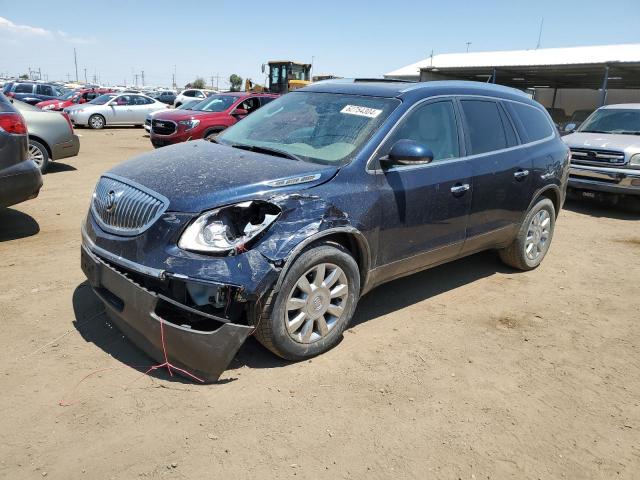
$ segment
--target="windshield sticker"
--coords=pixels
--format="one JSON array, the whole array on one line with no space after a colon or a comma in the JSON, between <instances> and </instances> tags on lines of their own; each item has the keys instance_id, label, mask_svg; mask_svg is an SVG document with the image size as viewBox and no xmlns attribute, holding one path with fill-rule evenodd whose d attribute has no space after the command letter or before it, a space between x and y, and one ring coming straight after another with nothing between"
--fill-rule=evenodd
<instances>
[{"instance_id":1,"label":"windshield sticker","mask_svg":"<svg viewBox=\"0 0 640 480\"><path fill-rule=\"evenodd\" d=\"M370 118L375 118L379 116L383 110L366 107L354 105L346 105L341 111L341 113L362 116Z\"/></svg>"}]
</instances>

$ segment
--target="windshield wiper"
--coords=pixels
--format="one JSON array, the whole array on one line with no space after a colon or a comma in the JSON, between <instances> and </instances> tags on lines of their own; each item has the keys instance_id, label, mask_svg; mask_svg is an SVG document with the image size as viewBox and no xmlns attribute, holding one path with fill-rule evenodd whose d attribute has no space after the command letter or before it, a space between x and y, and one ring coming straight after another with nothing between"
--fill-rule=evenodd
<instances>
[{"instance_id":1,"label":"windshield wiper","mask_svg":"<svg viewBox=\"0 0 640 480\"><path fill-rule=\"evenodd\" d=\"M599 130L583 130L579 132L582 133L610 133L610 132Z\"/></svg>"},{"instance_id":2,"label":"windshield wiper","mask_svg":"<svg viewBox=\"0 0 640 480\"><path fill-rule=\"evenodd\" d=\"M251 151L258 153L263 153L299 161L303 160L296 155L285 151L268 147L259 146L255 145L235 144L228 144L228 146L235 148Z\"/></svg>"},{"instance_id":3,"label":"windshield wiper","mask_svg":"<svg viewBox=\"0 0 640 480\"><path fill-rule=\"evenodd\" d=\"M617 134L630 135L640 135L640 131L619 131L617 132L613 132Z\"/></svg>"}]
</instances>

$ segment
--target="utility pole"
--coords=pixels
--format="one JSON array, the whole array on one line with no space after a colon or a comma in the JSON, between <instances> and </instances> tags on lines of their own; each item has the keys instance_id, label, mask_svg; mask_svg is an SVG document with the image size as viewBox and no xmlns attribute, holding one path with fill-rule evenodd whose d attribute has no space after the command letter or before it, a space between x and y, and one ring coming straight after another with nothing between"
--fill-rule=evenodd
<instances>
[{"instance_id":1,"label":"utility pole","mask_svg":"<svg viewBox=\"0 0 640 480\"><path fill-rule=\"evenodd\" d=\"M542 34L543 29L544 17L542 17L541 20L539 32L538 40L537 44L536 49L540 48L541 44L541 40Z\"/></svg>"},{"instance_id":2,"label":"utility pole","mask_svg":"<svg viewBox=\"0 0 640 480\"><path fill-rule=\"evenodd\" d=\"M88 83L87 78L87 68L84 68L84 75L85 83Z\"/></svg>"},{"instance_id":3,"label":"utility pole","mask_svg":"<svg viewBox=\"0 0 640 480\"><path fill-rule=\"evenodd\" d=\"M315 56L312 55L311 59L310 76L311 77L310 80L313 80L313 78L314 64Z\"/></svg>"},{"instance_id":4,"label":"utility pole","mask_svg":"<svg viewBox=\"0 0 640 480\"><path fill-rule=\"evenodd\" d=\"M470 46L472 42L468 42L470 41L466 42L466 51L468 54L470 47Z\"/></svg>"},{"instance_id":5,"label":"utility pole","mask_svg":"<svg viewBox=\"0 0 640 480\"><path fill-rule=\"evenodd\" d=\"M177 88L176 73L176 64L174 64L173 81L173 88L175 89Z\"/></svg>"},{"instance_id":6,"label":"utility pole","mask_svg":"<svg viewBox=\"0 0 640 480\"><path fill-rule=\"evenodd\" d=\"M39 66L38 71L38 80L42 80L42 76L41 69Z\"/></svg>"},{"instance_id":7,"label":"utility pole","mask_svg":"<svg viewBox=\"0 0 640 480\"><path fill-rule=\"evenodd\" d=\"M142 70L141 73L141 78L142 86L144 87L145 85L144 70Z\"/></svg>"},{"instance_id":8,"label":"utility pole","mask_svg":"<svg viewBox=\"0 0 640 480\"><path fill-rule=\"evenodd\" d=\"M77 57L76 50L74 47L74 58L75 68L76 78L76 82L78 82L79 76L78 78L78 74Z\"/></svg>"},{"instance_id":9,"label":"utility pole","mask_svg":"<svg viewBox=\"0 0 640 480\"><path fill-rule=\"evenodd\" d=\"M139 86L138 85L138 74L136 74L134 75L135 79L135 87Z\"/></svg>"}]
</instances>

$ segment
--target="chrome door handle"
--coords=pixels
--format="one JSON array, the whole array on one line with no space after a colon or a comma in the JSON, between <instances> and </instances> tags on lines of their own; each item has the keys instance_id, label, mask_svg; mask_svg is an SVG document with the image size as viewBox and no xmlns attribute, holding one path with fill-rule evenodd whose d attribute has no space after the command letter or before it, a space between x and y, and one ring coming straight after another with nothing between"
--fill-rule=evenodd
<instances>
[{"instance_id":1,"label":"chrome door handle","mask_svg":"<svg viewBox=\"0 0 640 480\"><path fill-rule=\"evenodd\" d=\"M451 187L451 192L455 195L460 195L464 193L470 189L470 188L469 184L458 184Z\"/></svg>"},{"instance_id":2,"label":"chrome door handle","mask_svg":"<svg viewBox=\"0 0 640 480\"><path fill-rule=\"evenodd\" d=\"M529 170L519 170L514 173L514 177L518 180L519 180L523 179L529 175Z\"/></svg>"}]
</instances>

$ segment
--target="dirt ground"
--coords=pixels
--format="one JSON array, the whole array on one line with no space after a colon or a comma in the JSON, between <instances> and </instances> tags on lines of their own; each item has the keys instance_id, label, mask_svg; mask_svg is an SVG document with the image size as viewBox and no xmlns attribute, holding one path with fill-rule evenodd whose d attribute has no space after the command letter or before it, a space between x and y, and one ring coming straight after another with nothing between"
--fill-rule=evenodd
<instances>
[{"instance_id":1,"label":"dirt ground","mask_svg":"<svg viewBox=\"0 0 640 480\"><path fill-rule=\"evenodd\" d=\"M338 347L313 361L290 363L279 360L250 338L219 383L202 387L158 372L154 378L141 375L138 369L154 364L107 324L100 304L85 282L79 264L80 226L98 175L119 162L152 147L142 129L124 128L95 131L81 130L81 155L52 166L39 198L0 212L0 419L0 478L118 479L147 478L199 479L203 478L414 479L561 479L640 478L640 216L572 201L560 215L550 253L539 269L523 274L504 268L493 252L483 253L379 287L362 299L353 324Z\"/></svg>"}]
</instances>

